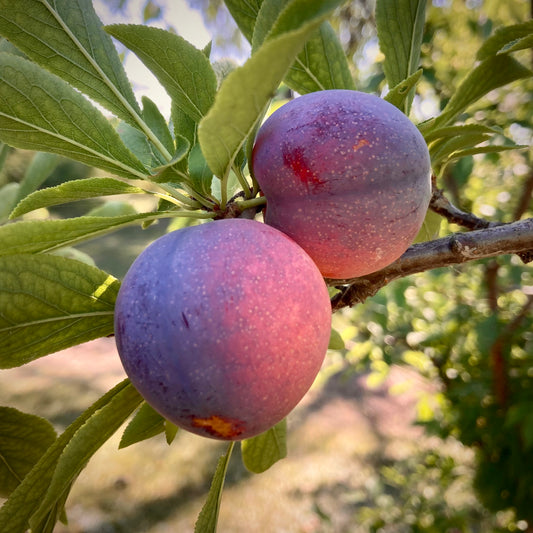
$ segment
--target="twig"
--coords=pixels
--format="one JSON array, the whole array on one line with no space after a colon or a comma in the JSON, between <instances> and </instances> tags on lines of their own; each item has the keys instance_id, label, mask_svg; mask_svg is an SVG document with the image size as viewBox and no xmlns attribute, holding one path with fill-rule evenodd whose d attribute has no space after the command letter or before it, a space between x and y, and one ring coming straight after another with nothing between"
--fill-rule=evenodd
<instances>
[{"instance_id":1,"label":"twig","mask_svg":"<svg viewBox=\"0 0 533 533\"><path fill-rule=\"evenodd\" d=\"M336 310L363 302L393 280L432 269L505 254L523 254L527 252L533 252L533 217L515 222L498 225L483 229L464 233L456 233L440 239L413 245L397 260L387 267L377 272L363 277L346 280L326 280L331 286L341 286L341 292L336 294L332 299L332 310Z\"/></svg>"},{"instance_id":2,"label":"twig","mask_svg":"<svg viewBox=\"0 0 533 533\"><path fill-rule=\"evenodd\" d=\"M484 219L480 218L473 214L468 212L464 212L451 203L449 199L444 195L443 190L436 187L436 179L433 175L432 180L433 189L429 207L433 211L447 219L450 222L461 226L471 230L476 230L499 225L499 223L491 222Z\"/></svg>"}]
</instances>

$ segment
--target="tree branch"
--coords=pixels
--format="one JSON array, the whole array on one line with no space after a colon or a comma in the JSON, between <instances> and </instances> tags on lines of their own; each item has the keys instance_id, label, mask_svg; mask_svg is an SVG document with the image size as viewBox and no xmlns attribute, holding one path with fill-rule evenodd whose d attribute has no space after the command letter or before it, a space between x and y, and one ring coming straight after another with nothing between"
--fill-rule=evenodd
<instances>
[{"instance_id":1,"label":"tree branch","mask_svg":"<svg viewBox=\"0 0 533 533\"><path fill-rule=\"evenodd\" d=\"M363 302L393 280L428 270L495 256L509 254L520 254L522 258L533 253L533 217L511 223L503 224L465 233L456 233L443 238L413 245L396 261L384 269L363 277L346 280L326 280L328 285L341 286L341 292L332 297L332 307L333 311Z\"/></svg>"}]
</instances>

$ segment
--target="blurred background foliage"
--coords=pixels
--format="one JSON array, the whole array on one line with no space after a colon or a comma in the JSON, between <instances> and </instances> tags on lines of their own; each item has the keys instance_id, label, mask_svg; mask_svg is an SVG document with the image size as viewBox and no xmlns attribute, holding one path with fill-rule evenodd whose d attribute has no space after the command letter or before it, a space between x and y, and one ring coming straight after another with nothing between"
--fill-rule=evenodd
<instances>
[{"instance_id":1,"label":"blurred background foliage","mask_svg":"<svg viewBox=\"0 0 533 533\"><path fill-rule=\"evenodd\" d=\"M345 342L345 349L331 355L323 377L356 374L366 375L367 385L380 386L394 367L407 365L432 384L431 389L420 394L417 408L418 424L445 442L459 442L474 451L473 483L481 503L494 514L491 519L476 501L450 505L457 482L467 483L454 457L443 449L422 450L405 460L377 465L365 489L352 496L358 501L356 521L370 531L408 531L433 532L456 531L533 531L533 271L517 257L504 256L424 273L392 283L362 305L335 313L334 324ZM476 60L476 51L496 27L523 22L531 16L532 5L525 0L434 0L428 8L421 62L424 72L413 107L413 121L419 122L439 113ZM457 207L494 222L505 222L533 216L531 148L463 158L443 169L437 183ZM357 89L383 94L386 90L373 15L373 0L353 0L338 11L333 24L351 61ZM532 147L533 81L529 79L491 92L459 120L473 121L500 128L503 134L519 144ZM120 277L143 247L166 230L164 223L143 230L132 228L78 247L101 267ZM188 0L191 6L200 10L217 46L238 59L248 49L220 0ZM0 154L6 160L0 174L3 202L14 192L31 163L33 153L11 149ZM93 170L63 159L41 187L93 175ZM79 203L65 211L59 208L33 216L74 216L103 206L100 202ZM143 3L144 20L165 20L165 4L152 0ZM532 50L524 50L515 56L529 67L533 64ZM316 511L326 532L332 519L317 504ZM441 236L461 229L442 221ZM123 9L128 0L114 0L116 9Z\"/></svg>"}]
</instances>

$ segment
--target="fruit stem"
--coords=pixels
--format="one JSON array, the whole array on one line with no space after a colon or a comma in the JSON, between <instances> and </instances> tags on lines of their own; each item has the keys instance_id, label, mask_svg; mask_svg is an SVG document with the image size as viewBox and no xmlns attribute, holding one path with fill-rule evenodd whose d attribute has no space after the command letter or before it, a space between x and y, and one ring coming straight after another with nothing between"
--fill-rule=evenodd
<instances>
[{"instance_id":1,"label":"fruit stem","mask_svg":"<svg viewBox=\"0 0 533 533\"><path fill-rule=\"evenodd\" d=\"M254 207L261 206L266 204L266 198L263 196L260 197L252 198L236 202L235 203L239 208L242 211Z\"/></svg>"}]
</instances>

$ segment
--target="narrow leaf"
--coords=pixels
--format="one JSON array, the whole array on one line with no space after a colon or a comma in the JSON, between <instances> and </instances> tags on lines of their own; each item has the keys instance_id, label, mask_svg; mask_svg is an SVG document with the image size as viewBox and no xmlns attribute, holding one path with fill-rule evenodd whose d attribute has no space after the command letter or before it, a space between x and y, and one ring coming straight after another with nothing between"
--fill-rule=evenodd
<instances>
[{"instance_id":1,"label":"narrow leaf","mask_svg":"<svg viewBox=\"0 0 533 533\"><path fill-rule=\"evenodd\" d=\"M151 146L147 138L143 132L127 123L122 121L118 125L116 130L125 146L141 161L144 167L149 168L159 165L164 161L159 160L155 161L154 154Z\"/></svg>"},{"instance_id":2,"label":"narrow leaf","mask_svg":"<svg viewBox=\"0 0 533 533\"><path fill-rule=\"evenodd\" d=\"M252 46L252 54L256 52L264 42L267 36L272 29L281 12L289 2L289 0L263 0L257 14L253 31L253 37L251 42Z\"/></svg>"},{"instance_id":3,"label":"narrow leaf","mask_svg":"<svg viewBox=\"0 0 533 533\"><path fill-rule=\"evenodd\" d=\"M329 343L328 348L328 349L335 350L341 350L345 349L345 345L344 341L342 337L338 331L332 328L331 330Z\"/></svg>"},{"instance_id":4,"label":"narrow leaf","mask_svg":"<svg viewBox=\"0 0 533 533\"><path fill-rule=\"evenodd\" d=\"M250 472L257 473L261 473L267 470L274 464L281 459L285 458L287 454L286 434L287 430L286 421L285 419L265 432L255 437L242 441L241 445L242 459L245 466Z\"/></svg>"},{"instance_id":5,"label":"narrow leaf","mask_svg":"<svg viewBox=\"0 0 533 533\"><path fill-rule=\"evenodd\" d=\"M448 161L458 159L464 157L480 154L496 153L513 150L531 148L527 145L487 145L485 146L476 146L474 147L456 151L449 156Z\"/></svg>"},{"instance_id":6,"label":"narrow leaf","mask_svg":"<svg viewBox=\"0 0 533 533\"><path fill-rule=\"evenodd\" d=\"M12 491L17 487L26 475L30 471L47 449L56 440L56 433L51 423L40 417L22 412L10 407L0 407L0 497L7 498Z\"/></svg>"},{"instance_id":7,"label":"narrow leaf","mask_svg":"<svg viewBox=\"0 0 533 533\"><path fill-rule=\"evenodd\" d=\"M168 446L169 445L173 442L178 432L179 428L174 424L167 420L166 419L164 424L165 428L165 435Z\"/></svg>"},{"instance_id":8,"label":"narrow leaf","mask_svg":"<svg viewBox=\"0 0 533 533\"><path fill-rule=\"evenodd\" d=\"M142 398L131 384L113 397L103 406L92 414L87 420L72 436L60 455L46 494L37 511L31 518L30 525L38 523L57 502L83 469L94 454L119 428L127 418L138 406L142 402Z\"/></svg>"},{"instance_id":9,"label":"narrow leaf","mask_svg":"<svg viewBox=\"0 0 533 533\"><path fill-rule=\"evenodd\" d=\"M165 119L156 105L152 100L145 96L142 97L143 109L143 117L147 125L155 134L166 148L170 154L174 153L176 149L168 126Z\"/></svg>"},{"instance_id":10,"label":"narrow leaf","mask_svg":"<svg viewBox=\"0 0 533 533\"><path fill-rule=\"evenodd\" d=\"M194 189L202 194L207 195L211 194L211 185L213 178L213 174L206 161L201 151L200 145L196 144L190 152L188 162L189 173Z\"/></svg>"},{"instance_id":11,"label":"narrow leaf","mask_svg":"<svg viewBox=\"0 0 533 533\"><path fill-rule=\"evenodd\" d=\"M231 72L222 84L214 104L209 112L199 124L198 132L201 148L211 170L220 178L225 178L234 159L261 116L269 101L305 42L342 0L304 1L295 1L287 7L295 4L295 9L283 11L291 16L278 22L269 38L245 64Z\"/></svg>"},{"instance_id":12,"label":"narrow leaf","mask_svg":"<svg viewBox=\"0 0 533 533\"><path fill-rule=\"evenodd\" d=\"M224 2L230 13L241 31L247 40L251 43L252 41L256 19L261 6L264 0L225 0Z\"/></svg>"},{"instance_id":13,"label":"narrow leaf","mask_svg":"<svg viewBox=\"0 0 533 533\"><path fill-rule=\"evenodd\" d=\"M0 258L0 368L10 368L22 365L37 358L71 346L113 333L113 319L114 303L118 292L119 282L112 276L96 268L80 262L53 255L13 255Z\"/></svg>"},{"instance_id":14,"label":"narrow leaf","mask_svg":"<svg viewBox=\"0 0 533 533\"><path fill-rule=\"evenodd\" d=\"M303 94L319 90L340 89L355 90L355 85L341 44L330 23L326 20L306 43L303 50L297 57L284 80L286 84L298 93Z\"/></svg>"},{"instance_id":15,"label":"narrow leaf","mask_svg":"<svg viewBox=\"0 0 533 533\"><path fill-rule=\"evenodd\" d=\"M98 400L69 426L48 449L0 509L0 532L5 533L20 533L28 528L30 518L39 507L47 491L59 458L66 446L76 433L93 415L109 403L115 396L131 398L131 402L137 401L138 395L128 380L124 380Z\"/></svg>"},{"instance_id":16,"label":"narrow leaf","mask_svg":"<svg viewBox=\"0 0 533 533\"><path fill-rule=\"evenodd\" d=\"M85 199L114 195L123 194L146 193L144 190L113 178L101 177L103 178L91 178L69 181L56 186L43 189L37 191L24 198L16 207L11 214L10 218L15 218L33 210Z\"/></svg>"},{"instance_id":17,"label":"narrow leaf","mask_svg":"<svg viewBox=\"0 0 533 533\"><path fill-rule=\"evenodd\" d=\"M469 73L465 80L461 83L444 109L441 115L431 124L432 128L439 127L453 123L456 118L471 105L492 90L517 80L531 76L532 72L506 53L501 55L491 56L478 65L474 70Z\"/></svg>"},{"instance_id":18,"label":"narrow leaf","mask_svg":"<svg viewBox=\"0 0 533 533\"><path fill-rule=\"evenodd\" d=\"M394 87L408 78L418 70L425 19L426 5L426 0L377 0L376 7L376 21L378 37L381 50L385 56L383 67L389 87ZM408 114L412 99L407 99L404 111Z\"/></svg>"},{"instance_id":19,"label":"narrow leaf","mask_svg":"<svg viewBox=\"0 0 533 533\"><path fill-rule=\"evenodd\" d=\"M448 126L432 130L424 136L427 143L431 143L439 139L476 134L497 134L502 132L500 130L480 124L463 124L465 125Z\"/></svg>"},{"instance_id":20,"label":"narrow leaf","mask_svg":"<svg viewBox=\"0 0 533 533\"><path fill-rule=\"evenodd\" d=\"M226 473L234 446L234 442L231 442L225 455L220 458L214 475L207 499L199 515L195 525L195 533L215 533L217 528L218 517Z\"/></svg>"},{"instance_id":21,"label":"narrow leaf","mask_svg":"<svg viewBox=\"0 0 533 533\"><path fill-rule=\"evenodd\" d=\"M196 120L200 120L212 105L216 90L216 76L205 54L180 36L158 28L138 25L127 25L119 24L106 27L106 31L116 38L136 54L139 58L153 73L168 93L175 104Z\"/></svg>"},{"instance_id":22,"label":"narrow leaf","mask_svg":"<svg viewBox=\"0 0 533 533\"><path fill-rule=\"evenodd\" d=\"M0 226L0 256L19 254L30 254L48 252L94 238L117 230L130 225L139 224L145 221L173 217L179 213L161 211L163 212L145 213L114 217L98 217L86 216L69 219L53 220L29 220ZM206 214L205 219L211 216ZM202 218L199 214L195 216Z\"/></svg>"},{"instance_id":23,"label":"narrow leaf","mask_svg":"<svg viewBox=\"0 0 533 533\"><path fill-rule=\"evenodd\" d=\"M158 413L147 403L143 403L133 418L129 423L123 433L119 446L119 448L124 448L136 443L153 437L161 433L165 432L165 418Z\"/></svg>"},{"instance_id":24,"label":"narrow leaf","mask_svg":"<svg viewBox=\"0 0 533 533\"><path fill-rule=\"evenodd\" d=\"M9 217L9 215L13 208L16 204L16 201L20 187L19 183L14 182L10 182L0 187L0 224L4 223Z\"/></svg>"},{"instance_id":25,"label":"narrow leaf","mask_svg":"<svg viewBox=\"0 0 533 533\"><path fill-rule=\"evenodd\" d=\"M443 221L443 217L431 210L428 210L424 220L422 226L419 231L412 244L424 242L428 241L433 240L439 237L440 229Z\"/></svg>"},{"instance_id":26,"label":"narrow leaf","mask_svg":"<svg viewBox=\"0 0 533 533\"><path fill-rule=\"evenodd\" d=\"M406 102L412 89L416 86L422 74L422 69L420 69L390 90L384 98L387 101L403 111L406 107Z\"/></svg>"},{"instance_id":27,"label":"narrow leaf","mask_svg":"<svg viewBox=\"0 0 533 533\"><path fill-rule=\"evenodd\" d=\"M524 49L533 46L533 19L529 21L519 24L498 28L492 36L485 40L483 44L478 51L476 56L478 60L486 59L492 55L503 53L507 53L521 49Z\"/></svg>"},{"instance_id":28,"label":"narrow leaf","mask_svg":"<svg viewBox=\"0 0 533 533\"><path fill-rule=\"evenodd\" d=\"M325 20L306 42L303 49L298 55L284 80L287 85L299 93L303 94L315 91L331 89L356 89L353 81L345 54L336 33L329 22ZM286 16L283 11L288 2L287 0L264 0L258 14L254 31L252 49L255 52L269 36L278 19Z\"/></svg>"},{"instance_id":29,"label":"narrow leaf","mask_svg":"<svg viewBox=\"0 0 533 533\"><path fill-rule=\"evenodd\" d=\"M0 139L11 145L16 147L56 153L123 176L141 178L145 177L145 169L141 162L126 148L109 122L90 102L61 79L24 59L4 52L0 57Z\"/></svg>"},{"instance_id":30,"label":"narrow leaf","mask_svg":"<svg viewBox=\"0 0 533 533\"><path fill-rule=\"evenodd\" d=\"M100 21L93 8L91 0L62 1L54 0L0 0L0 34L6 37L36 63L57 75L126 121L135 124L133 116L141 113L117 52L110 38L103 29Z\"/></svg>"},{"instance_id":31,"label":"narrow leaf","mask_svg":"<svg viewBox=\"0 0 533 533\"><path fill-rule=\"evenodd\" d=\"M30 164L27 169L21 182L18 194L16 200L17 204L22 199L39 188L58 165L60 158L55 154L41 152L37 152L32 159Z\"/></svg>"},{"instance_id":32,"label":"narrow leaf","mask_svg":"<svg viewBox=\"0 0 533 533\"><path fill-rule=\"evenodd\" d=\"M490 135L482 133L471 133L469 134L464 134L460 136L444 138L432 144L430 148L430 154L432 165L436 165L443 160L456 151L474 146L489 139Z\"/></svg>"}]
</instances>

